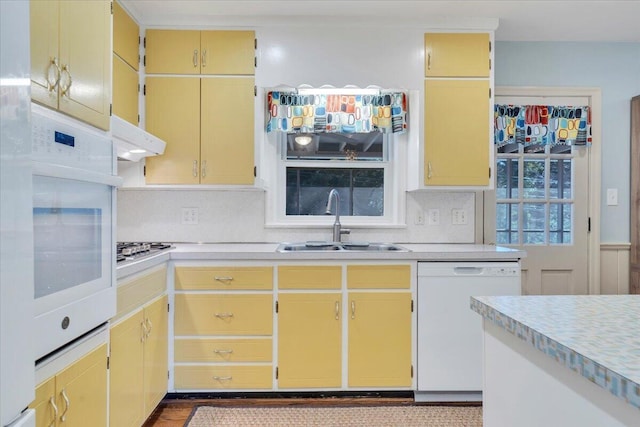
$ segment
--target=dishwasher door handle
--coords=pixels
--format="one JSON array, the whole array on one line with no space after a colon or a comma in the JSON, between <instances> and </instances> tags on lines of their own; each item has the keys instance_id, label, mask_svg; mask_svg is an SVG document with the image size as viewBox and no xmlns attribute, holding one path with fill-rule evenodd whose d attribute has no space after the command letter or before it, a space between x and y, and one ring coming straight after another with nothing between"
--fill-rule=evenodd
<instances>
[{"instance_id":1,"label":"dishwasher door handle","mask_svg":"<svg viewBox=\"0 0 640 427\"><path fill-rule=\"evenodd\" d=\"M480 275L482 274L484 269L481 267L465 266L461 266L459 267L454 267L454 273L457 275Z\"/></svg>"}]
</instances>

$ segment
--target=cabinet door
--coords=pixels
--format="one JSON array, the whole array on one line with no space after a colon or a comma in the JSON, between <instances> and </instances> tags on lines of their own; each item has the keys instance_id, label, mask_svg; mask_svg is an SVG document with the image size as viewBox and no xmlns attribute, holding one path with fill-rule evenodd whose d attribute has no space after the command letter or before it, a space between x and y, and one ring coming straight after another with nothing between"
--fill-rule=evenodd
<instances>
[{"instance_id":1,"label":"cabinet door","mask_svg":"<svg viewBox=\"0 0 640 427\"><path fill-rule=\"evenodd\" d=\"M147 418L166 394L168 387L168 312L167 307L168 297L164 296L148 306L144 308L145 320L148 334L144 346L144 418Z\"/></svg>"},{"instance_id":2,"label":"cabinet door","mask_svg":"<svg viewBox=\"0 0 640 427\"><path fill-rule=\"evenodd\" d=\"M111 41L111 1L99 0L101 1L60 1L60 63L61 71L59 109L66 113L108 131L110 122L111 84L111 62L112 58Z\"/></svg>"},{"instance_id":3,"label":"cabinet door","mask_svg":"<svg viewBox=\"0 0 640 427\"><path fill-rule=\"evenodd\" d=\"M199 184L200 113L200 79L184 77L147 77L146 82L146 130L167 142L165 152L162 156L150 157L146 159L146 184Z\"/></svg>"},{"instance_id":4,"label":"cabinet door","mask_svg":"<svg viewBox=\"0 0 640 427\"><path fill-rule=\"evenodd\" d=\"M56 401L55 377L52 377L37 386L35 393L35 400L28 406L36 411L36 427L50 427L55 425L56 419L59 414Z\"/></svg>"},{"instance_id":5,"label":"cabinet door","mask_svg":"<svg viewBox=\"0 0 640 427\"><path fill-rule=\"evenodd\" d=\"M341 293L302 293L300 294L280 294L278 298L278 388L300 388L341 387L342 379L342 336Z\"/></svg>"},{"instance_id":6,"label":"cabinet door","mask_svg":"<svg viewBox=\"0 0 640 427\"><path fill-rule=\"evenodd\" d=\"M425 77L488 77L490 73L490 38L488 33L426 33L425 38Z\"/></svg>"},{"instance_id":7,"label":"cabinet door","mask_svg":"<svg viewBox=\"0 0 640 427\"><path fill-rule=\"evenodd\" d=\"M429 186L485 186L489 184L489 153L490 149L489 82L485 80L427 80L425 81L424 154L424 185Z\"/></svg>"},{"instance_id":8,"label":"cabinet door","mask_svg":"<svg viewBox=\"0 0 640 427\"><path fill-rule=\"evenodd\" d=\"M145 36L146 40L145 45L145 72L148 74L200 74L200 31L186 30L147 30Z\"/></svg>"},{"instance_id":9,"label":"cabinet door","mask_svg":"<svg viewBox=\"0 0 640 427\"><path fill-rule=\"evenodd\" d=\"M57 1L38 1L32 0L30 4L30 30L31 86L31 96L32 100L53 108L58 108L58 88L55 83L59 76L59 68L60 60L58 52L59 48L58 28L59 16L59 5Z\"/></svg>"},{"instance_id":10,"label":"cabinet door","mask_svg":"<svg viewBox=\"0 0 640 427\"><path fill-rule=\"evenodd\" d=\"M348 304L348 337L348 387L409 387L412 383L411 348L411 293L360 293L350 292Z\"/></svg>"},{"instance_id":11,"label":"cabinet door","mask_svg":"<svg viewBox=\"0 0 640 427\"><path fill-rule=\"evenodd\" d=\"M202 124L201 135L201 149L202 171L201 184L225 184L252 185L254 181L254 115L255 103L253 78L202 78L201 119Z\"/></svg>"},{"instance_id":12,"label":"cabinet door","mask_svg":"<svg viewBox=\"0 0 640 427\"><path fill-rule=\"evenodd\" d=\"M143 409L143 350L144 330L142 325L144 320L143 311L139 310L132 316L112 327L110 331L110 367L109 371L110 385L109 391L110 401L110 427L138 427L144 422Z\"/></svg>"},{"instance_id":13,"label":"cabinet door","mask_svg":"<svg viewBox=\"0 0 640 427\"><path fill-rule=\"evenodd\" d=\"M113 114L123 119L138 127L138 73L128 64L117 55L113 54Z\"/></svg>"},{"instance_id":14,"label":"cabinet door","mask_svg":"<svg viewBox=\"0 0 640 427\"><path fill-rule=\"evenodd\" d=\"M85 427L90 426L95 427L106 426L107 418L107 346L104 344L61 372L56 377L56 386L58 394L58 405L60 413L59 419L62 425L70 427Z\"/></svg>"},{"instance_id":15,"label":"cabinet door","mask_svg":"<svg viewBox=\"0 0 640 427\"><path fill-rule=\"evenodd\" d=\"M127 13L116 0L113 3L113 51L123 60L137 72L139 69L139 26Z\"/></svg>"},{"instance_id":16,"label":"cabinet door","mask_svg":"<svg viewBox=\"0 0 640 427\"><path fill-rule=\"evenodd\" d=\"M201 36L201 73L206 74L229 75L251 75L255 74L255 33L252 31L202 31Z\"/></svg>"}]
</instances>

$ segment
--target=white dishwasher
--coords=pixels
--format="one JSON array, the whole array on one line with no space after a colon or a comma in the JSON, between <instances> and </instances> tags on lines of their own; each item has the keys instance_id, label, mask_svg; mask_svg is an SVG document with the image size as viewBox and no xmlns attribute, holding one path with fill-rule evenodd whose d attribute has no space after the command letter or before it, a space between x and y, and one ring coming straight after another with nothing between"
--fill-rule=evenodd
<instances>
[{"instance_id":1,"label":"white dishwasher","mask_svg":"<svg viewBox=\"0 0 640 427\"><path fill-rule=\"evenodd\" d=\"M418 350L416 401L480 401L483 381L483 359L482 317L470 309L470 296L521 295L521 269L518 261L509 262L418 262L417 315Z\"/></svg>"}]
</instances>

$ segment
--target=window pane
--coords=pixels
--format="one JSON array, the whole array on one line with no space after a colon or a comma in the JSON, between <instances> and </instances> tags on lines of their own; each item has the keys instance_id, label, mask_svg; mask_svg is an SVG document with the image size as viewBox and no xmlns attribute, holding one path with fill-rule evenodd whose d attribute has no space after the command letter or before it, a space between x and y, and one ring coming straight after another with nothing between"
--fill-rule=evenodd
<instances>
[{"instance_id":1,"label":"window pane","mask_svg":"<svg viewBox=\"0 0 640 427\"><path fill-rule=\"evenodd\" d=\"M545 204L541 203L523 203L523 244L545 244Z\"/></svg>"},{"instance_id":2,"label":"window pane","mask_svg":"<svg viewBox=\"0 0 640 427\"><path fill-rule=\"evenodd\" d=\"M511 198L518 198L518 159L497 159L497 169L496 198L500 199Z\"/></svg>"},{"instance_id":3,"label":"window pane","mask_svg":"<svg viewBox=\"0 0 640 427\"><path fill-rule=\"evenodd\" d=\"M550 235L549 237L550 243L557 244L571 244L572 214L573 205L566 203L552 203L550 206L549 225Z\"/></svg>"},{"instance_id":4,"label":"window pane","mask_svg":"<svg viewBox=\"0 0 640 427\"><path fill-rule=\"evenodd\" d=\"M496 243L501 244L514 244L519 243L518 234L518 209L519 205L515 203L498 203L496 206Z\"/></svg>"},{"instance_id":5,"label":"window pane","mask_svg":"<svg viewBox=\"0 0 640 427\"><path fill-rule=\"evenodd\" d=\"M378 132L356 133L352 134L336 133L294 134L287 134L286 145L287 159L322 160L336 160L381 161L386 160L386 145L385 134Z\"/></svg>"},{"instance_id":6,"label":"window pane","mask_svg":"<svg viewBox=\"0 0 640 427\"><path fill-rule=\"evenodd\" d=\"M527 159L522 163L524 164L523 185L523 198L545 198L545 160L535 160Z\"/></svg>"},{"instance_id":7,"label":"window pane","mask_svg":"<svg viewBox=\"0 0 640 427\"><path fill-rule=\"evenodd\" d=\"M549 183L550 193L549 197L553 199L568 198L572 198L572 184L571 180L572 176L571 171L572 163L572 159L550 159L550 181Z\"/></svg>"},{"instance_id":8,"label":"window pane","mask_svg":"<svg viewBox=\"0 0 640 427\"><path fill-rule=\"evenodd\" d=\"M347 216L382 216L384 212L384 169L361 169L287 168L287 174L286 215L325 215L328 198L331 189L337 189L340 197L340 215ZM331 214L336 214L334 209Z\"/></svg>"}]
</instances>

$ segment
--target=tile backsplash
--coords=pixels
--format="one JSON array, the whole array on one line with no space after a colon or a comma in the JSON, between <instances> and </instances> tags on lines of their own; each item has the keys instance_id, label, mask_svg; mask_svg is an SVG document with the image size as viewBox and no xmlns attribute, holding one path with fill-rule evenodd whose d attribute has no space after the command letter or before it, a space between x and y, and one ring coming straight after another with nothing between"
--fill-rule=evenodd
<instances>
[{"instance_id":1,"label":"tile backsplash","mask_svg":"<svg viewBox=\"0 0 640 427\"><path fill-rule=\"evenodd\" d=\"M265 226L265 192L261 190L224 190L173 188L124 188L118 190L117 240L122 241L212 242L269 242L323 240L330 240L333 217L327 216L326 225L300 228L272 227ZM471 192L445 192L436 191L408 193L406 200L406 227L358 227L348 226L352 232L344 240L407 243L474 243L475 231L475 194ZM452 225L452 213L453 209L464 209L466 217L466 224ZM439 225L430 225L427 216L429 209L439 209ZM424 224L416 224L417 213L422 210Z\"/></svg>"}]
</instances>

